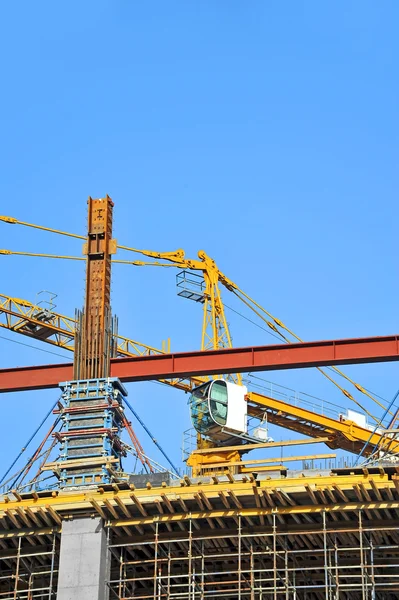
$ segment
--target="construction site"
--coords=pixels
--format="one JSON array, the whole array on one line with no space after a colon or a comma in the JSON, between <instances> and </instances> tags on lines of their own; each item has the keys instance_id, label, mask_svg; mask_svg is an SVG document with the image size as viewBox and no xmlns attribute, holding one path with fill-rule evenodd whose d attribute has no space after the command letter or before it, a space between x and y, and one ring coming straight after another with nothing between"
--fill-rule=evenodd
<instances>
[{"instance_id":1,"label":"construction site","mask_svg":"<svg viewBox=\"0 0 399 600\"><path fill-rule=\"evenodd\" d=\"M399 360L399 337L393 336L305 342L219 270L215 261L201 250L196 259L187 259L183 250L163 253L121 246L113 237L113 202L109 196L88 200L88 228L85 236L3 216L1 227L29 227L79 239L85 243L80 259L86 262L85 304L70 318L48 307L8 296L0 296L0 325L7 330L74 353L72 362L0 369L1 393L54 389L54 403L43 422L52 422L46 433L36 430L27 461L23 449L0 480L0 600L203 600L220 598L258 600L393 600L399 598L399 395L384 403L342 371L341 366ZM176 267L178 295L195 302L204 310L201 350L171 353L168 342L159 350L118 334L118 322L110 307L112 263ZM192 429L184 434L184 470L176 466L131 405L125 385L154 380L187 394ZM309 399L286 396L277 388L264 395L247 386L244 374L314 367L345 396L344 409L327 402L316 411ZM277 344L234 348L221 292L235 294L278 339ZM138 438L132 417L137 418L163 455L165 466L153 460ZM274 441L268 433L269 423L287 432L283 441ZM375 417L357 398L363 396L378 404ZM141 260L121 260L119 250L138 252ZM30 254L2 249L2 255ZM324 452L312 452L313 444L323 445ZM276 449L277 456L265 455L268 449ZM56 255L29 255L46 259ZM283 447L291 452L283 459Z\"/></svg>"}]
</instances>

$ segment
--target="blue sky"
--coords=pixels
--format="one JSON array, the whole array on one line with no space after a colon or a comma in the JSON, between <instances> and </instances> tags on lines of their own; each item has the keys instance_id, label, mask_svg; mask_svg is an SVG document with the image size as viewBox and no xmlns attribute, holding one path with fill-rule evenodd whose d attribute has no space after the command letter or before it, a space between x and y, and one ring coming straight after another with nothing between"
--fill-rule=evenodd
<instances>
[{"instance_id":1,"label":"blue sky","mask_svg":"<svg viewBox=\"0 0 399 600\"><path fill-rule=\"evenodd\" d=\"M397 2L264 2L260 1L140 2L5 2L1 9L2 93L0 97L1 131L1 213L23 220L85 234L87 196L111 196L115 203L115 235L120 243L161 251L183 248L191 258L202 248L215 259L222 271L305 339L314 339L391 334L397 331L398 268L397 263L398 124L397 27L399 12ZM170 335L174 351L200 347L201 308L176 296L174 271L114 266L112 304L122 334L158 347ZM84 300L84 265L18 257L2 257L2 293L35 301L37 292L46 289L58 293L57 310L71 316ZM176 463L180 460L181 433L189 424L185 395L153 383L129 385L129 397ZM0 467L7 465L56 398L56 391L1 396L3 432L0 438ZM80 242L45 233L2 224L0 247L21 251L80 254ZM311 370L267 374L265 378L346 405L342 395ZM387 399L398 389L396 364L349 367L346 372ZM3 368L62 359L0 338L0 360ZM235 346L273 342L267 333L228 313ZM138 425L136 429L149 455L159 457ZM4 337L25 343L25 339L3 331ZM240 309L226 294L225 303ZM275 437L292 435L279 431Z\"/></svg>"}]
</instances>

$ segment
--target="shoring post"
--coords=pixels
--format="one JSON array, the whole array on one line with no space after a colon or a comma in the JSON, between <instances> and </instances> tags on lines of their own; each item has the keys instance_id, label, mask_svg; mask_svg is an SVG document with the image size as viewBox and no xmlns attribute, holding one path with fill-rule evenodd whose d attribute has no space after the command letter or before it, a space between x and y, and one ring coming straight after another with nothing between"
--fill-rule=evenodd
<instances>
[{"instance_id":1,"label":"shoring post","mask_svg":"<svg viewBox=\"0 0 399 600\"><path fill-rule=\"evenodd\" d=\"M159 566L158 575L158 597L157 595L158 600L161 600L162 592L162 565Z\"/></svg>"},{"instance_id":2,"label":"shoring post","mask_svg":"<svg viewBox=\"0 0 399 600\"><path fill-rule=\"evenodd\" d=\"M251 600L255 600L255 590L254 569L254 560L253 545L253 541L251 537L250 546L250 584L251 588L250 593L250 598Z\"/></svg>"},{"instance_id":3,"label":"shoring post","mask_svg":"<svg viewBox=\"0 0 399 600\"><path fill-rule=\"evenodd\" d=\"M362 600L367 600L367 583L365 580L365 571L366 567L364 558L363 537L362 517L360 508L358 512L359 534L359 542L360 564L361 585L362 593Z\"/></svg>"},{"instance_id":4,"label":"shoring post","mask_svg":"<svg viewBox=\"0 0 399 600\"><path fill-rule=\"evenodd\" d=\"M192 520L190 517L189 522L189 531L188 558L188 599L190 600L193 596L192 573Z\"/></svg>"},{"instance_id":5,"label":"shoring post","mask_svg":"<svg viewBox=\"0 0 399 600\"><path fill-rule=\"evenodd\" d=\"M277 550L276 527L276 513L273 513L273 528L272 526L273 534L273 576L274 584L273 582L274 588L274 600L277 600Z\"/></svg>"},{"instance_id":6,"label":"shoring post","mask_svg":"<svg viewBox=\"0 0 399 600\"><path fill-rule=\"evenodd\" d=\"M238 574L238 600L241 600L241 568L242 570L241 561L241 546L242 542L241 537L241 531L242 525L241 521L242 519L241 515L239 515L238 520Z\"/></svg>"},{"instance_id":7,"label":"shoring post","mask_svg":"<svg viewBox=\"0 0 399 600\"><path fill-rule=\"evenodd\" d=\"M339 555L338 550L337 537L335 533L334 545L335 569L335 600L339 600L340 589L339 574Z\"/></svg>"},{"instance_id":8,"label":"shoring post","mask_svg":"<svg viewBox=\"0 0 399 600\"><path fill-rule=\"evenodd\" d=\"M156 598L157 594L157 575L158 567L157 563L158 551L158 537L159 539L158 530L158 525L159 527L158 520L155 524L154 545L154 580L153 593L154 599Z\"/></svg>"},{"instance_id":9,"label":"shoring post","mask_svg":"<svg viewBox=\"0 0 399 600\"><path fill-rule=\"evenodd\" d=\"M124 548L121 548L120 550L118 559L119 563L119 574L118 591L118 595L120 599L122 596L123 570L124 564L123 556Z\"/></svg>"},{"instance_id":10,"label":"shoring post","mask_svg":"<svg viewBox=\"0 0 399 600\"><path fill-rule=\"evenodd\" d=\"M331 600L335 600L335 595L334 591L335 589L334 566L333 567L334 559L333 539L331 533L326 535L326 540L328 544L327 547L328 563L327 561L328 576L329 598Z\"/></svg>"},{"instance_id":11,"label":"shoring post","mask_svg":"<svg viewBox=\"0 0 399 600\"><path fill-rule=\"evenodd\" d=\"M286 600L289 600L289 580L288 559L288 552L287 541L285 538L284 543L285 556L284 554L285 560L285 586L286 590L285 592Z\"/></svg>"},{"instance_id":12,"label":"shoring post","mask_svg":"<svg viewBox=\"0 0 399 600\"><path fill-rule=\"evenodd\" d=\"M28 587L28 591L27 589L28 595L28 599L32 598L33 590L34 592L34 575L31 571L29 574Z\"/></svg>"},{"instance_id":13,"label":"shoring post","mask_svg":"<svg viewBox=\"0 0 399 600\"><path fill-rule=\"evenodd\" d=\"M296 558L294 553L292 557L293 571L293 577L292 575L293 583L293 595L292 600L297 600L296 580Z\"/></svg>"},{"instance_id":14,"label":"shoring post","mask_svg":"<svg viewBox=\"0 0 399 600\"><path fill-rule=\"evenodd\" d=\"M333 559L331 544L330 542L330 545L328 555L328 559L329 579L329 594L330 600L334 600L333 595L333 587L335 587L334 583L333 572L333 567L332 563Z\"/></svg>"},{"instance_id":15,"label":"shoring post","mask_svg":"<svg viewBox=\"0 0 399 600\"><path fill-rule=\"evenodd\" d=\"M167 574L167 600L170 600L170 596L171 576L171 556L170 543L168 546L168 555Z\"/></svg>"},{"instance_id":16,"label":"shoring post","mask_svg":"<svg viewBox=\"0 0 399 600\"><path fill-rule=\"evenodd\" d=\"M137 571L136 565L133 565L133 571L132 582L127 583L128 572L127 563L127 552L125 549L123 557L124 565L124 584L123 588L124 596L128 596L129 592L131 594L130 595L134 596L136 589L136 569Z\"/></svg>"},{"instance_id":17,"label":"shoring post","mask_svg":"<svg viewBox=\"0 0 399 600\"><path fill-rule=\"evenodd\" d=\"M370 552L371 574L371 600L376 600L375 582L374 561L374 547L373 543L372 534L370 533Z\"/></svg>"},{"instance_id":18,"label":"shoring post","mask_svg":"<svg viewBox=\"0 0 399 600\"><path fill-rule=\"evenodd\" d=\"M195 600L196 590L196 575L197 575L196 571L196 567L195 554L194 557L192 565L192 596L193 600ZM190 519L190 530L192 530L192 523ZM196 550L194 546L194 551L196 554Z\"/></svg>"},{"instance_id":19,"label":"shoring post","mask_svg":"<svg viewBox=\"0 0 399 600\"><path fill-rule=\"evenodd\" d=\"M123 584L123 592L124 596L126 596L129 590L128 591L127 576L126 551L124 548L123 557L123 573L124 577ZM135 580L131 586L131 594L134 594L136 586L135 582ZM133 567L134 571L134 576L136 573L136 568L135 566Z\"/></svg>"},{"instance_id":20,"label":"shoring post","mask_svg":"<svg viewBox=\"0 0 399 600\"><path fill-rule=\"evenodd\" d=\"M204 600L205 588L205 565L204 544L204 540L202 540L201 543L201 589L200 600Z\"/></svg>"},{"instance_id":21,"label":"shoring post","mask_svg":"<svg viewBox=\"0 0 399 600\"><path fill-rule=\"evenodd\" d=\"M55 559L56 539L56 534L53 534L52 550L51 563L51 568L49 586L49 592L48 596L49 600L51 600L51 599L53 595L53 589L52 591L53 583L54 571Z\"/></svg>"},{"instance_id":22,"label":"shoring post","mask_svg":"<svg viewBox=\"0 0 399 600\"><path fill-rule=\"evenodd\" d=\"M14 596L14 600L18 600L18 591L19 573L21 553L21 544L22 538L20 537L18 541L17 561L15 577Z\"/></svg>"},{"instance_id":23,"label":"shoring post","mask_svg":"<svg viewBox=\"0 0 399 600\"><path fill-rule=\"evenodd\" d=\"M324 509L322 513L323 519L323 541L324 559L324 563L325 585L325 600L329 600L329 590L328 571L328 567L327 546L327 542L326 519L326 513Z\"/></svg>"}]
</instances>

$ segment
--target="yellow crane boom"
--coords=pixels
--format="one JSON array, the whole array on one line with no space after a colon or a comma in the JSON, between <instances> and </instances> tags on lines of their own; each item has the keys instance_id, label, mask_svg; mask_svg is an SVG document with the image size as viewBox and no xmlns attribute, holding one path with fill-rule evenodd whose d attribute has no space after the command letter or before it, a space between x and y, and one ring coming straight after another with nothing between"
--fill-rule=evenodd
<instances>
[{"instance_id":1,"label":"yellow crane boom","mask_svg":"<svg viewBox=\"0 0 399 600\"><path fill-rule=\"evenodd\" d=\"M76 320L39 305L34 304L24 299L14 298L0 293L0 326L11 331L41 340L58 347L73 351L76 325ZM170 350L170 340L163 341L160 349L117 335L117 355L121 357L138 355L142 356L156 354L162 354Z\"/></svg>"}]
</instances>

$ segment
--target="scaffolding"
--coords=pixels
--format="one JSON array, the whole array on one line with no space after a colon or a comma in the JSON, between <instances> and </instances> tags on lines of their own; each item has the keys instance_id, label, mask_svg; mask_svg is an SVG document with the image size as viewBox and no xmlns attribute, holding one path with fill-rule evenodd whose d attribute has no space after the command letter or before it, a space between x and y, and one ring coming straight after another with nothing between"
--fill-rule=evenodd
<instances>
[{"instance_id":1,"label":"scaffolding","mask_svg":"<svg viewBox=\"0 0 399 600\"><path fill-rule=\"evenodd\" d=\"M0 600L52 600L56 598L56 589L58 574L59 542L59 534L49 534L42 538L20 537L15 539L10 531L10 542L8 546L4 541L0 541Z\"/></svg>"},{"instance_id":2,"label":"scaffolding","mask_svg":"<svg viewBox=\"0 0 399 600\"><path fill-rule=\"evenodd\" d=\"M271 515L269 526L248 528L245 517L237 517L234 528L227 530L199 528L194 519L187 520L187 531L162 536L159 523L155 523L152 539L122 541L109 530L109 549L112 561L111 576L107 583L111 599L128 600L201 600L217 598L260 600L264 599L321 600L392 600L399 597L399 522L378 526L368 526L365 511L359 509L356 521L350 519L344 527L339 521L329 522L327 513L321 513L319 527L310 526L287 528L276 515ZM5 600L51 600L57 597L59 534L54 534L44 543L34 547L20 537L10 549L0 551L0 599Z\"/></svg>"},{"instance_id":3,"label":"scaffolding","mask_svg":"<svg viewBox=\"0 0 399 600\"><path fill-rule=\"evenodd\" d=\"M172 600L202 600L214 598L259 600L263 599L322 600L350 599L355 600L393 600L399 596L399 523L378 527L368 525L365 511L359 510L355 521L331 521L325 512L321 514L317 526L288 527L279 521L278 514L271 515L269 526L249 528L244 517L237 517L234 527L224 531L198 529L195 520L190 519L183 535L160 536L160 525L155 523L152 539L131 541L123 543L116 539L109 545L113 558L112 574L109 583L112 598L127 600L163 599Z\"/></svg>"},{"instance_id":4,"label":"scaffolding","mask_svg":"<svg viewBox=\"0 0 399 600\"><path fill-rule=\"evenodd\" d=\"M392 466L342 469L326 474L309 471L289 471L284 478L279 474L226 475L191 479L185 476L178 482L153 486L149 481L137 490L133 484L103 486L97 489L22 495L15 492L0 499L0 600L56 600L60 549L64 519L100 518L106 530L109 571L105 576L104 593L109 600L357 600L397 600L399 596L399 467Z\"/></svg>"}]
</instances>

